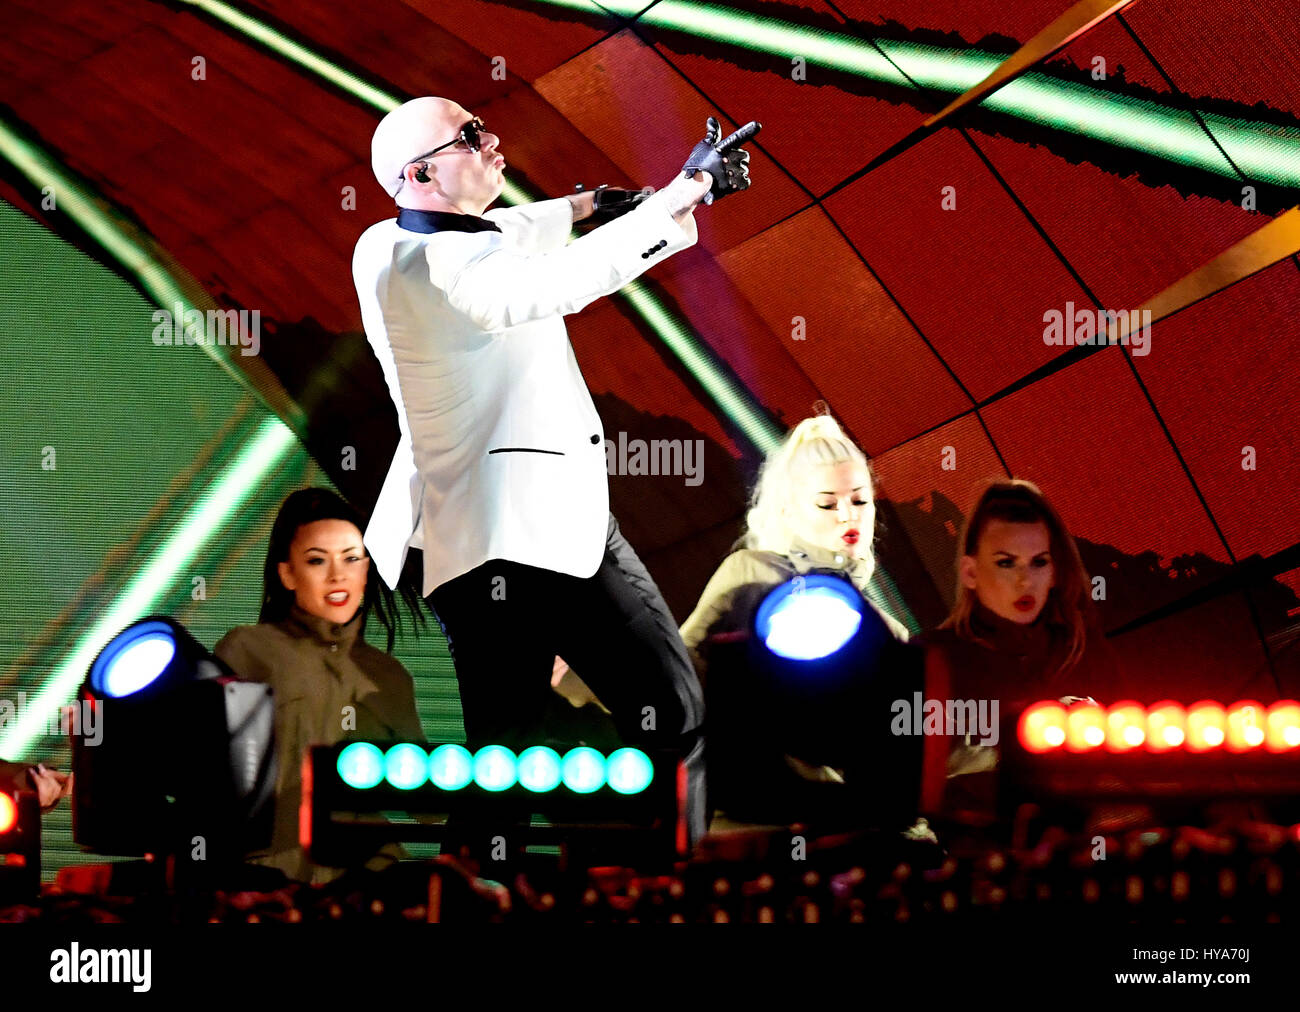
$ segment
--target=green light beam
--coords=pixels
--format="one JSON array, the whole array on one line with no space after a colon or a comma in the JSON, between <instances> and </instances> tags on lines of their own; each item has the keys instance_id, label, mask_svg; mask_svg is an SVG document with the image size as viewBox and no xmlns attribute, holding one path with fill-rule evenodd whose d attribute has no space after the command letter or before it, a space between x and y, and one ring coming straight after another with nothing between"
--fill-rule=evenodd
<instances>
[{"instance_id":1,"label":"green light beam","mask_svg":"<svg viewBox=\"0 0 1300 1012\"><path fill-rule=\"evenodd\" d=\"M215 303L198 304L193 292L177 281L172 267L150 251L151 239L137 233L134 225L114 213L72 174L41 148L22 136L0 115L0 155L22 173L36 190L53 195L57 210L85 232L115 260L123 273L135 279L148 297L157 305L171 313L180 305L183 317L193 311L203 313L206 308L215 308ZM250 390L270 410L275 410L262 391L254 388L218 345L204 342L201 349L242 387Z\"/></svg>"},{"instance_id":2,"label":"green light beam","mask_svg":"<svg viewBox=\"0 0 1300 1012\"><path fill-rule=\"evenodd\" d=\"M911 90L915 84L936 91L960 94L979 84L1001 65L1006 55L880 38L873 42L812 27L702 3L664 0L636 18L640 22L690 34L715 42L770 55L802 57L810 64ZM980 104L999 113L1236 180L1237 174L1189 112L1168 108L1156 102L1112 93L1038 72L1027 73L992 93ZM1249 179L1292 188L1300 188L1300 129L1204 113L1200 114L1225 151ZM632 17L643 4L619 0L601 4L621 16ZM539 7L576 7L572 0L534 0Z\"/></svg>"},{"instance_id":3,"label":"green light beam","mask_svg":"<svg viewBox=\"0 0 1300 1012\"><path fill-rule=\"evenodd\" d=\"M88 631L83 634L55 668L34 701L29 701L21 716L0 734L0 754L19 755L36 739L45 734L51 712L74 695L94 658L113 636L130 623L149 614L186 567L221 528L225 518L241 508L269 472L276 468L293 449L301 449L293 432L273 415L264 421L234 462L199 495L196 505L140 569L136 571Z\"/></svg>"},{"instance_id":4,"label":"green light beam","mask_svg":"<svg viewBox=\"0 0 1300 1012\"><path fill-rule=\"evenodd\" d=\"M214 0L179 0L184 4L198 8L237 31L259 43L374 107L389 111L402 103L397 96L373 86L230 4Z\"/></svg>"}]
</instances>

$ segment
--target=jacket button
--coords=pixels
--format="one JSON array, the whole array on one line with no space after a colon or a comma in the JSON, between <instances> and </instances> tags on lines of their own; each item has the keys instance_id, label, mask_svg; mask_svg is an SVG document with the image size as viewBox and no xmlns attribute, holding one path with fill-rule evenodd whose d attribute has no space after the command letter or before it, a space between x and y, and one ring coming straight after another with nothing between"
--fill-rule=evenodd
<instances>
[{"instance_id":1,"label":"jacket button","mask_svg":"<svg viewBox=\"0 0 1300 1012\"><path fill-rule=\"evenodd\" d=\"M600 441L598 434L593 434L590 438L591 443L594 445L598 444Z\"/></svg>"},{"instance_id":2,"label":"jacket button","mask_svg":"<svg viewBox=\"0 0 1300 1012\"><path fill-rule=\"evenodd\" d=\"M650 255L649 251L641 253L641 258L643 259L647 259Z\"/></svg>"}]
</instances>

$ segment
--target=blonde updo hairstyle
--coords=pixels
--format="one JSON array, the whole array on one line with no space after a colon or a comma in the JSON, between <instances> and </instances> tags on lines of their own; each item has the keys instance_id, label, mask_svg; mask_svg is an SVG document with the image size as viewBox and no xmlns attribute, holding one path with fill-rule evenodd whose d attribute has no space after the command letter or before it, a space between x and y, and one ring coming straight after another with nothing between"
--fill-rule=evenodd
<instances>
[{"instance_id":1,"label":"blonde updo hairstyle","mask_svg":"<svg viewBox=\"0 0 1300 1012\"><path fill-rule=\"evenodd\" d=\"M746 519L746 532L738 542L738 547L787 554L794 536L783 513L783 508L791 502L810 468L852 462L862 468L868 477L867 497L873 499L871 472L864 454L847 436L830 414L819 414L799 422L780 445L770 453L760 468ZM874 530L865 531L859 557L869 575L874 569Z\"/></svg>"}]
</instances>

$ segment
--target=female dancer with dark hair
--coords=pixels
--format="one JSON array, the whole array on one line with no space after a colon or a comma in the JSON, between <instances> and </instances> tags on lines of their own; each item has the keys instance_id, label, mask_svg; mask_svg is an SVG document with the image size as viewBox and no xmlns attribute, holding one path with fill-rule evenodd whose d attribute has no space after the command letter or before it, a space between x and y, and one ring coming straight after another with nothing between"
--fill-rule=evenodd
<instances>
[{"instance_id":1,"label":"female dancer with dark hair","mask_svg":"<svg viewBox=\"0 0 1300 1012\"><path fill-rule=\"evenodd\" d=\"M1037 699L1058 698L1067 703L1088 697L1106 703L1119 686L1118 666L1101 630L1091 598L1091 584L1074 541L1056 510L1035 484L1022 480L996 480L987 484L966 521L958 542L957 591L952 611L939 629L925 636L927 699L997 701L1002 718L1013 717ZM969 734L965 740L934 739L928 748L923 811L942 812L962 822L985 823L993 820L998 746L976 744Z\"/></svg>"},{"instance_id":2,"label":"female dancer with dark hair","mask_svg":"<svg viewBox=\"0 0 1300 1012\"><path fill-rule=\"evenodd\" d=\"M298 844L302 752L310 746L335 744L346 737L424 741L416 709L412 677L397 659L366 644L362 631L371 608L386 630L389 650L399 627L397 603L377 578L363 545L361 518L338 496L326 489L310 488L292 493L283 503L273 526L265 564L260 624L234 628L217 645L214 652L243 679L271 684L275 695L275 726L279 764L273 838L270 850L249 856L251 861L277 868L295 880L320 883L335 879L343 870L312 864ZM401 853L387 848L368 867L389 863Z\"/></svg>"}]
</instances>

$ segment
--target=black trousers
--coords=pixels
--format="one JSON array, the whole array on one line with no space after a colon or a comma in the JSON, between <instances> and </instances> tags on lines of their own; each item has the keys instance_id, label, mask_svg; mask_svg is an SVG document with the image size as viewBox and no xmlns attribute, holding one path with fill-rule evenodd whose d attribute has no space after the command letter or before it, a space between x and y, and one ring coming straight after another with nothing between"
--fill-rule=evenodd
<instances>
[{"instance_id":1,"label":"black trousers","mask_svg":"<svg viewBox=\"0 0 1300 1012\"><path fill-rule=\"evenodd\" d=\"M625 744L681 750L687 757L689 792L688 824L692 843L704 832L706 822L701 728L704 712L702 689L675 623L655 583L610 515L605 554L598 571L587 580L505 560L492 560L438 587L427 599L447 639L457 675L469 748L495 743L515 747L540 743L539 719L553 703L550 679L555 655L563 657L608 708Z\"/></svg>"}]
</instances>

